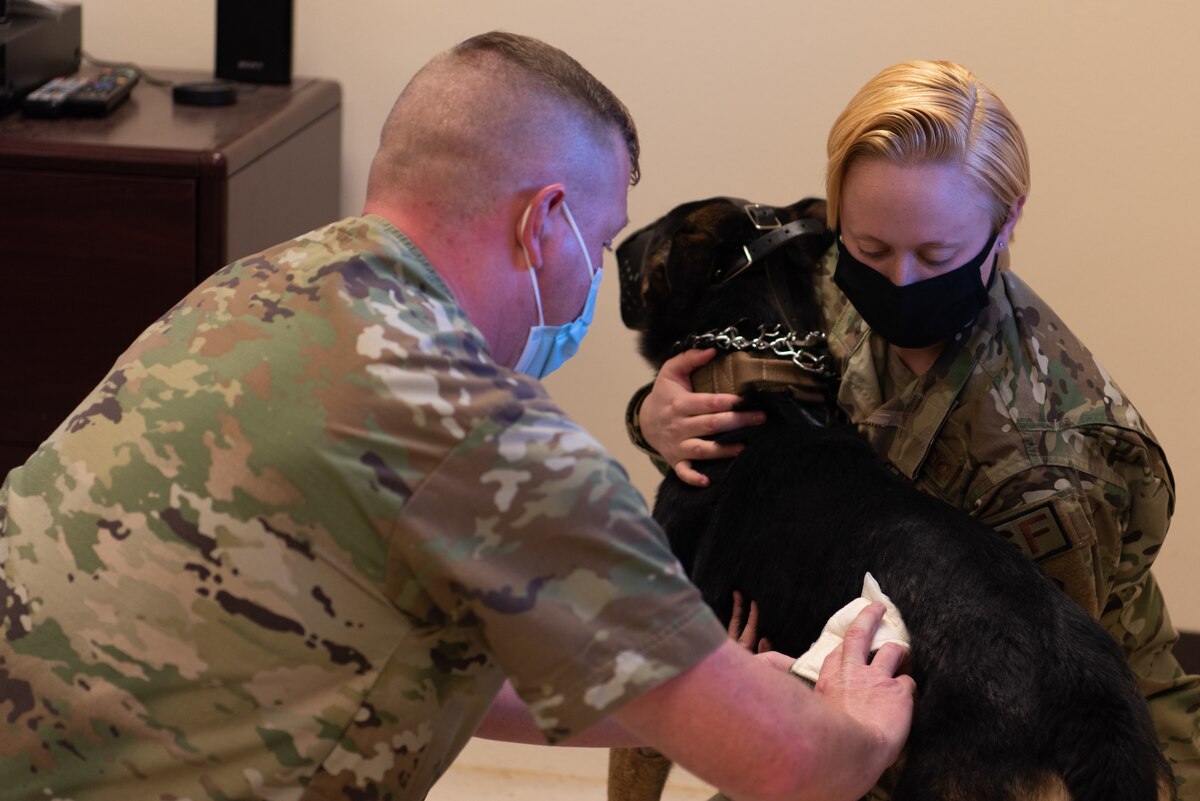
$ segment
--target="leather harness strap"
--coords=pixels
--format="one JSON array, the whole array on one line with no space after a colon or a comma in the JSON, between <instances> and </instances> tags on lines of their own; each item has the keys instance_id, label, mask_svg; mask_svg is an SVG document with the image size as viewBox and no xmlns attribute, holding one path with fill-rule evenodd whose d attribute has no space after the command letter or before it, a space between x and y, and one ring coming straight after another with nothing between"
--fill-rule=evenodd
<instances>
[{"instance_id":1,"label":"leather harness strap","mask_svg":"<svg viewBox=\"0 0 1200 801\"><path fill-rule=\"evenodd\" d=\"M719 354L709 363L695 370L691 376L693 390L697 392L742 394L752 386L760 388L766 386L790 389L800 401L815 403L825 403L828 390L833 382L799 366L791 361L768 356L761 356L742 351Z\"/></svg>"},{"instance_id":2,"label":"leather harness strap","mask_svg":"<svg viewBox=\"0 0 1200 801\"><path fill-rule=\"evenodd\" d=\"M784 225L776 223L776 227L756 226L768 232L747 245L743 245L742 252L728 268L719 271L714 277L714 282L719 284L727 282L767 255L793 239L801 236L822 233L825 229L824 222L816 219L802 218Z\"/></svg>"}]
</instances>

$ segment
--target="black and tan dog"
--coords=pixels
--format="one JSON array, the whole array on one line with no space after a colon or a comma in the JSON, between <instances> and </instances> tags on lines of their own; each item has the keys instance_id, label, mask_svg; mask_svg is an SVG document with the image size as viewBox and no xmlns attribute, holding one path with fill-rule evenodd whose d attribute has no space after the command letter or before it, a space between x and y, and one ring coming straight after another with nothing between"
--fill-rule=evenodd
<instances>
[{"instance_id":1,"label":"black and tan dog","mask_svg":"<svg viewBox=\"0 0 1200 801\"><path fill-rule=\"evenodd\" d=\"M1003 801L1057 799L1080 801L1149 801L1174 798L1174 785L1143 699L1115 641L1014 547L978 521L900 480L837 415L826 391L834 381L819 332L824 327L814 289L817 260L832 242L819 199L773 209L723 197L682 205L625 240L618 249L623 320L639 332L642 354L655 368L681 347L716 345L729 353L693 381L719 391L740 391L767 413L768 423L739 433L748 446L738 458L698 465L712 479L709 489L695 489L668 475L660 487L654 511L687 571L722 620L729 621L734 589L759 602L761 632L777 650L798 655L808 649L832 614L859 594L868 571L900 609L912 638L911 669L919 694L904 758L888 779L894 801ZM644 801L659 794L664 772L641 786L627 777L656 771L639 751L615 751L610 764L610 798Z\"/></svg>"}]
</instances>

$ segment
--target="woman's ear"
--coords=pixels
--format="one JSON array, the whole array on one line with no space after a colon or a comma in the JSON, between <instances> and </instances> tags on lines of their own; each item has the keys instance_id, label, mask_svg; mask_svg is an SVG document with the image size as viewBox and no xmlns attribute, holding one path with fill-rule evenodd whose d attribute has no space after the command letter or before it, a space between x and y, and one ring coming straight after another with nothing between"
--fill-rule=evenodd
<instances>
[{"instance_id":1,"label":"woman's ear","mask_svg":"<svg viewBox=\"0 0 1200 801\"><path fill-rule=\"evenodd\" d=\"M542 244L546 234L546 226L550 215L565 198L565 188L560 182L542 187L535 194L517 222L517 240L531 269L540 268L543 262Z\"/></svg>"},{"instance_id":2,"label":"woman's ear","mask_svg":"<svg viewBox=\"0 0 1200 801\"><path fill-rule=\"evenodd\" d=\"M1001 247L1005 247L1012 240L1015 227L1020 218L1027 195L1021 195L1013 204L1010 208L1009 213L999 232L997 239L1001 243Z\"/></svg>"}]
</instances>

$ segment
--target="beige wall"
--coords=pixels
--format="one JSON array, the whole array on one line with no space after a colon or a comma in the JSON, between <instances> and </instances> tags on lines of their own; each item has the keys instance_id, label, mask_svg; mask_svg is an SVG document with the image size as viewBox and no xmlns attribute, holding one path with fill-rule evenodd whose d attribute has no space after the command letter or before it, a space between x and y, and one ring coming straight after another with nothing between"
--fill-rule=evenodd
<instances>
[{"instance_id":1,"label":"beige wall","mask_svg":"<svg viewBox=\"0 0 1200 801\"><path fill-rule=\"evenodd\" d=\"M1060 312L1132 396L1168 450L1180 495L1171 536L1156 568L1177 624L1200 630L1200 588L1193 575L1200 558L1200 466L1192 403L1200 394L1200 366L1185 323L1200 313L1200 156L1197 152L1200 6L1190 0L1156 0L1148 4L1117 0L1015 0L1001 4L937 0L818 3L795 0L760 0L756 3L632 0L585 4L554 0L455 0L421 3L386 0L296 0L296 73L340 80L345 100L342 209L357 213L378 129L397 91L428 56L471 34L498 27L541 37L575 55L631 105L643 135L644 179L630 197L630 217L637 228L679 201L724 193L777 204L822 192L824 139L828 126L854 90L883 66L908 58L946 58L964 62L992 85L1022 122L1033 154L1033 188L1013 251L1015 268ZM615 274L604 282L597 323L581 355L547 382L558 400L615 452L644 491L651 492L657 476L625 440L621 419L627 396L649 377L619 321ZM146 66L212 69L213 0L84 0L84 46L95 58L132 60Z\"/></svg>"}]
</instances>

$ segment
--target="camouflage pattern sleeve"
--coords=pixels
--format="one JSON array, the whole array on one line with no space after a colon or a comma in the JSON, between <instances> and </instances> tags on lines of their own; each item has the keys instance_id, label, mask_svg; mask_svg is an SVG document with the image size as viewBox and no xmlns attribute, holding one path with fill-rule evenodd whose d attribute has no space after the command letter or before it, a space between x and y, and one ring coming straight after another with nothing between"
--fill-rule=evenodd
<instances>
[{"instance_id":1,"label":"camouflage pattern sleeve","mask_svg":"<svg viewBox=\"0 0 1200 801\"><path fill-rule=\"evenodd\" d=\"M636 390L626 407L625 418L627 434L632 444L648 456L661 474L666 475L670 472L671 468L661 456L645 439L641 429L640 420L640 413L642 405L654 386L653 381Z\"/></svg>"},{"instance_id":2,"label":"camouflage pattern sleeve","mask_svg":"<svg viewBox=\"0 0 1200 801\"><path fill-rule=\"evenodd\" d=\"M1097 484L1088 488L1092 524L1099 544L1105 593L1099 620L1125 650L1130 665L1148 701L1163 748L1175 771L1180 799L1200 800L1200 677L1185 674L1172 652L1178 635L1171 622L1166 603L1151 568L1167 534L1174 502L1174 491L1169 469L1157 445L1106 429L1099 434L1103 441L1100 450L1122 479L1119 486Z\"/></svg>"},{"instance_id":3,"label":"camouflage pattern sleeve","mask_svg":"<svg viewBox=\"0 0 1200 801\"><path fill-rule=\"evenodd\" d=\"M1171 652L1177 637L1151 567L1166 535L1174 498L1170 474L1158 448L1125 430L1088 431L1089 446L1112 471L1107 477L1082 474L1071 468L1046 465L1015 477L987 497L980 516L1034 560L1082 606L1092 612L1120 644L1150 706L1162 747L1176 774L1181 799L1200 799L1200 677L1186 675Z\"/></svg>"},{"instance_id":4,"label":"camouflage pattern sleeve","mask_svg":"<svg viewBox=\"0 0 1200 801\"><path fill-rule=\"evenodd\" d=\"M550 741L559 741L591 725L628 700L694 664L723 641L724 634L660 536L648 536L645 505L618 466L607 458L589 435L556 416L528 412L511 427L481 431L469 438L414 494L404 515L403 557L425 590L444 608L463 608L480 621L487 643ZM463 504L459 499L472 490L481 496L480 504Z\"/></svg>"}]
</instances>

